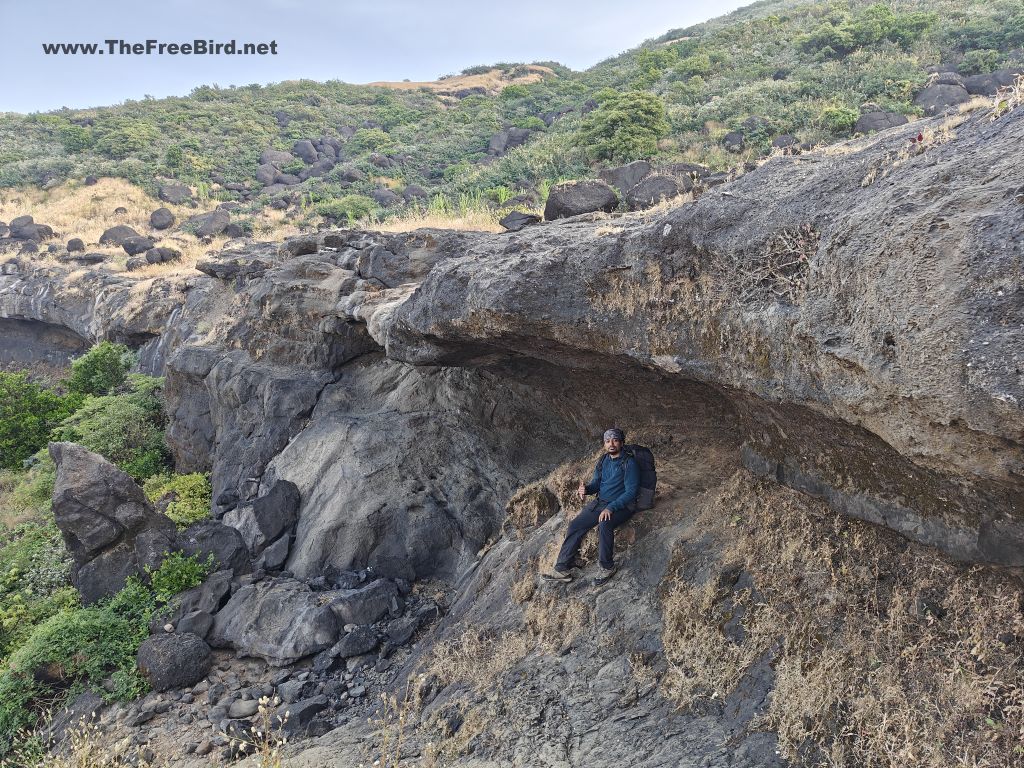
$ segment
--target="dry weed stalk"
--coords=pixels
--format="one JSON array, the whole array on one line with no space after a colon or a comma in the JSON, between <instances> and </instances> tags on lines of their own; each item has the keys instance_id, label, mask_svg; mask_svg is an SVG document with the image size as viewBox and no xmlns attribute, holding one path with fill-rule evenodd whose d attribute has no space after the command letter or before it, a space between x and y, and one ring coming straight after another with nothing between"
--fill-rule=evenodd
<instances>
[{"instance_id":1,"label":"dry weed stalk","mask_svg":"<svg viewBox=\"0 0 1024 768\"><path fill-rule=\"evenodd\" d=\"M958 565L923 547L908 544L889 531L843 517L799 494L738 472L718 499L703 510L700 524L726 542L723 572L748 574L752 590L723 590L714 579L702 586L674 583L665 600L664 646L671 670L664 688L681 704L690 705L702 696L727 696L754 658L777 646L775 688L762 724L778 731L780 750L799 765L949 768L993 768L1024 764L1024 596L1020 587L995 569ZM742 607L743 640L733 639L722 627Z\"/></svg>"},{"instance_id":2,"label":"dry weed stalk","mask_svg":"<svg viewBox=\"0 0 1024 768\"><path fill-rule=\"evenodd\" d=\"M1021 105L1024 101L1024 74L1017 77L1012 85L1003 87L999 89L994 97L990 119L994 121Z\"/></svg>"},{"instance_id":3,"label":"dry weed stalk","mask_svg":"<svg viewBox=\"0 0 1024 768\"><path fill-rule=\"evenodd\" d=\"M806 290L810 259L817 253L820 235L809 223L793 229L782 230L771 237L756 256L750 258L734 253L720 268L723 273L719 282L721 291L738 295L739 301L745 306L763 306L775 302L796 303Z\"/></svg>"},{"instance_id":4,"label":"dry weed stalk","mask_svg":"<svg viewBox=\"0 0 1024 768\"><path fill-rule=\"evenodd\" d=\"M276 715L276 709L281 702L276 696L272 700L265 696L258 700L257 714L254 723L244 732L234 733L229 736L229 749L239 757L248 756L255 761L255 768L281 768L281 749L288 741L283 729L289 716L288 710L282 715Z\"/></svg>"},{"instance_id":5,"label":"dry weed stalk","mask_svg":"<svg viewBox=\"0 0 1024 768\"><path fill-rule=\"evenodd\" d=\"M52 751L30 734L23 734L12 751L0 759L0 768L153 768L170 765L166 760L158 762L157 757L145 748L131 745L127 738L112 746L109 741L109 735L102 732L94 717L88 721L84 719L75 727L68 731L66 746L59 748L49 745Z\"/></svg>"}]
</instances>

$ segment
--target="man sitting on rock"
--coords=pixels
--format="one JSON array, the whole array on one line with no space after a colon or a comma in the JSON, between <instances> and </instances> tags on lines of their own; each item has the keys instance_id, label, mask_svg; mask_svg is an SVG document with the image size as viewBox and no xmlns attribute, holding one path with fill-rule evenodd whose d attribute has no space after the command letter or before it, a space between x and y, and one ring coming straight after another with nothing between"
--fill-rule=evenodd
<instances>
[{"instance_id":1,"label":"man sitting on rock","mask_svg":"<svg viewBox=\"0 0 1024 768\"><path fill-rule=\"evenodd\" d=\"M581 502L587 495L597 494L597 498L589 502L571 522L553 570L542 575L547 581L568 582L573 580L572 569L574 560L586 533L595 527L599 526L599 552L600 570L594 584L603 584L614 575L614 529L629 520L635 510L634 502L639 488L639 469L634 456L624 453L625 432L618 428L611 428L604 433L604 447L606 454L599 461L589 482L585 484L581 482L576 495Z\"/></svg>"}]
</instances>

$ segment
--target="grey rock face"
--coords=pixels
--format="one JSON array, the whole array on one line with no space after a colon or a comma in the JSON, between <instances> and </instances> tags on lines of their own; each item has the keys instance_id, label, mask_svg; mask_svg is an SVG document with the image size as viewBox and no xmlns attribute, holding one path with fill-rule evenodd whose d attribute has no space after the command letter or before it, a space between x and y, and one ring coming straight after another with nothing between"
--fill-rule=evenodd
<instances>
[{"instance_id":1,"label":"grey rock face","mask_svg":"<svg viewBox=\"0 0 1024 768\"><path fill-rule=\"evenodd\" d=\"M329 606L321 605L317 595L302 583L294 580L267 580L241 587L233 594L228 602L217 614L209 638L214 647L233 647L239 655L259 657L276 666L283 666L330 647L336 640L338 632L337 620Z\"/></svg>"},{"instance_id":2,"label":"grey rock face","mask_svg":"<svg viewBox=\"0 0 1024 768\"><path fill-rule=\"evenodd\" d=\"M185 220L184 225L193 230L196 235L200 237L207 237L219 234L225 229L230 222L230 215L227 211L218 208L208 213L192 216Z\"/></svg>"},{"instance_id":3,"label":"grey rock face","mask_svg":"<svg viewBox=\"0 0 1024 768\"><path fill-rule=\"evenodd\" d=\"M223 518L225 524L238 530L249 549L250 553L255 555L262 551L266 544L275 540L294 525L297 519L300 500L299 492L295 484L284 479L275 483L266 495L255 499L252 503L227 512Z\"/></svg>"},{"instance_id":4,"label":"grey rock face","mask_svg":"<svg viewBox=\"0 0 1024 768\"><path fill-rule=\"evenodd\" d=\"M364 587L334 593L329 606L337 617L340 625L351 624L363 625L372 624L387 613L392 605L392 601L398 594L397 587L390 580L377 580ZM350 655L366 651L358 651Z\"/></svg>"},{"instance_id":5,"label":"grey rock face","mask_svg":"<svg viewBox=\"0 0 1024 768\"><path fill-rule=\"evenodd\" d=\"M197 635L189 633L155 634L143 642L137 653L138 669L155 691L160 691L191 686L205 678L211 668L211 648Z\"/></svg>"},{"instance_id":6,"label":"grey rock face","mask_svg":"<svg viewBox=\"0 0 1024 768\"><path fill-rule=\"evenodd\" d=\"M118 592L130 575L142 575L145 566L157 567L164 552L173 549L175 530L174 522L153 510L141 489L129 476L98 455L72 443L52 443L49 450L57 469L53 503L55 521L76 564L71 579L87 604Z\"/></svg>"},{"instance_id":7,"label":"grey rock face","mask_svg":"<svg viewBox=\"0 0 1024 768\"><path fill-rule=\"evenodd\" d=\"M645 210L665 200L670 200L682 194L683 190L677 180L669 176L661 175L653 175L646 178L628 191L625 200L630 210Z\"/></svg>"},{"instance_id":8,"label":"grey rock face","mask_svg":"<svg viewBox=\"0 0 1024 768\"><path fill-rule=\"evenodd\" d=\"M197 522L178 534L177 547L187 555L198 555L201 561L205 561L209 555L213 555L218 568L229 569L235 576L250 572L252 568L248 550L243 539L237 530L218 521L209 520Z\"/></svg>"},{"instance_id":9,"label":"grey rock face","mask_svg":"<svg viewBox=\"0 0 1024 768\"><path fill-rule=\"evenodd\" d=\"M722 143L723 147L728 151L732 153L738 153L743 151L745 147L745 140L744 133L739 131L728 132L723 138Z\"/></svg>"},{"instance_id":10,"label":"grey rock face","mask_svg":"<svg viewBox=\"0 0 1024 768\"><path fill-rule=\"evenodd\" d=\"M922 89L914 98L914 104L923 108L926 115L933 115L940 114L949 108L970 100L970 93L960 84L935 84Z\"/></svg>"},{"instance_id":11,"label":"grey rock face","mask_svg":"<svg viewBox=\"0 0 1024 768\"><path fill-rule=\"evenodd\" d=\"M282 725L282 729L287 735L292 736L304 733L308 730L315 716L329 707L328 697L321 695L312 698L294 702L288 708L288 718Z\"/></svg>"},{"instance_id":12,"label":"grey rock face","mask_svg":"<svg viewBox=\"0 0 1024 768\"><path fill-rule=\"evenodd\" d=\"M279 168L285 165L292 163L297 158L291 153L286 151L274 149L266 149L260 156L260 164L271 164Z\"/></svg>"},{"instance_id":13,"label":"grey rock face","mask_svg":"<svg viewBox=\"0 0 1024 768\"><path fill-rule=\"evenodd\" d=\"M308 165L314 163L318 160L318 153L310 140L300 140L295 142L292 149L292 153L302 159Z\"/></svg>"},{"instance_id":14,"label":"grey rock face","mask_svg":"<svg viewBox=\"0 0 1024 768\"><path fill-rule=\"evenodd\" d=\"M150 625L151 634L162 633L164 625L171 624L180 632L191 631L179 625L184 617L198 612L211 616L217 612L226 601L230 593L232 573L228 570L220 570L208 576L201 585L181 593L172 598L168 605L154 616ZM199 617L192 616L192 623L204 621ZM206 636L206 630L195 633L201 636Z\"/></svg>"},{"instance_id":15,"label":"grey rock face","mask_svg":"<svg viewBox=\"0 0 1024 768\"><path fill-rule=\"evenodd\" d=\"M169 183L165 184L161 184L158 189L158 195L159 199L172 204L181 205L188 203L192 200L192 193L188 186L178 183Z\"/></svg>"},{"instance_id":16,"label":"grey rock face","mask_svg":"<svg viewBox=\"0 0 1024 768\"><path fill-rule=\"evenodd\" d=\"M375 631L367 626L362 626L348 633L341 638L329 652L333 655L343 659L367 653L376 648L379 643L379 639Z\"/></svg>"},{"instance_id":17,"label":"grey rock face","mask_svg":"<svg viewBox=\"0 0 1024 768\"><path fill-rule=\"evenodd\" d=\"M653 172L653 166L646 160L637 160L627 164L602 170L598 174L601 179L616 189L622 194L624 194Z\"/></svg>"},{"instance_id":18,"label":"grey rock face","mask_svg":"<svg viewBox=\"0 0 1024 768\"><path fill-rule=\"evenodd\" d=\"M618 206L618 198L614 191L603 181L585 181L581 182L569 182L552 187L545 205L544 218L548 221L599 211L610 212Z\"/></svg>"}]
</instances>

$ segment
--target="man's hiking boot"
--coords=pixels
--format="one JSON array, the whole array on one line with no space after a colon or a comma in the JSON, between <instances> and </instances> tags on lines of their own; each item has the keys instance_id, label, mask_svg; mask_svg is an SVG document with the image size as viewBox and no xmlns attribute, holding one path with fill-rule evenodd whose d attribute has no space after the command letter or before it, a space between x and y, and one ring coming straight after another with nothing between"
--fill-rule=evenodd
<instances>
[{"instance_id":1,"label":"man's hiking boot","mask_svg":"<svg viewBox=\"0 0 1024 768\"><path fill-rule=\"evenodd\" d=\"M563 583L568 583L572 581L573 577L571 571L561 571L556 569L552 569L542 574L542 578L547 581Z\"/></svg>"},{"instance_id":2,"label":"man's hiking boot","mask_svg":"<svg viewBox=\"0 0 1024 768\"><path fill-rule=\"evenodd\" d=\"M594 584L599 586L605 584L614 576L617 571L617 567L606 568L601 566L597 574L594 579Z\"/></svg>"}]
</instances>

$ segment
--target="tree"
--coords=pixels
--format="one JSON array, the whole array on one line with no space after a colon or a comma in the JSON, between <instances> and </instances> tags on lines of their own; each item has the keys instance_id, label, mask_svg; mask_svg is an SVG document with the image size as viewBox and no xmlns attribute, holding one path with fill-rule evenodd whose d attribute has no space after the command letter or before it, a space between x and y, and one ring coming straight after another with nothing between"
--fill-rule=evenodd
<instances>
[{"instance_id":1,"label":"tree","mask_svg":"<svg viewBox=\"0 0 1024 768\"><path fill-rule=\"evenodd\" d=\"M126 346L103 341L89 350L86 354L72 362L72 372L66 383L69 392L85 395L105 395L119 387L125 382L127 373L133 361L132 354Z\"/></svg>"},{"instance_id":2,"label":"tree","mask_svg":"<svg viewBox=\"0 0 1024 768\"><path fill-rule=\"evenodd\" d=\"M576 140L578 145L586 147L594 158L625 162L651 156L656 152L658 140L668 134L670 127L665 115L664 101L652 94L643 92L620 93L607 89L598 94L599 106L585 117Z\"/></svg>"},{"instance_id":3,"label":"tree","mask_svg":"<svg viewBox=\"0 0 1024 768\"><path fill-rule=\"evenodd\" d=\"M76 399L65 398L29 380L26 372L10 373L0 372L0 467L7 469L20 469L22 462L46 445L52 429L73 412Z\"/></svg>"}]
</instances>

